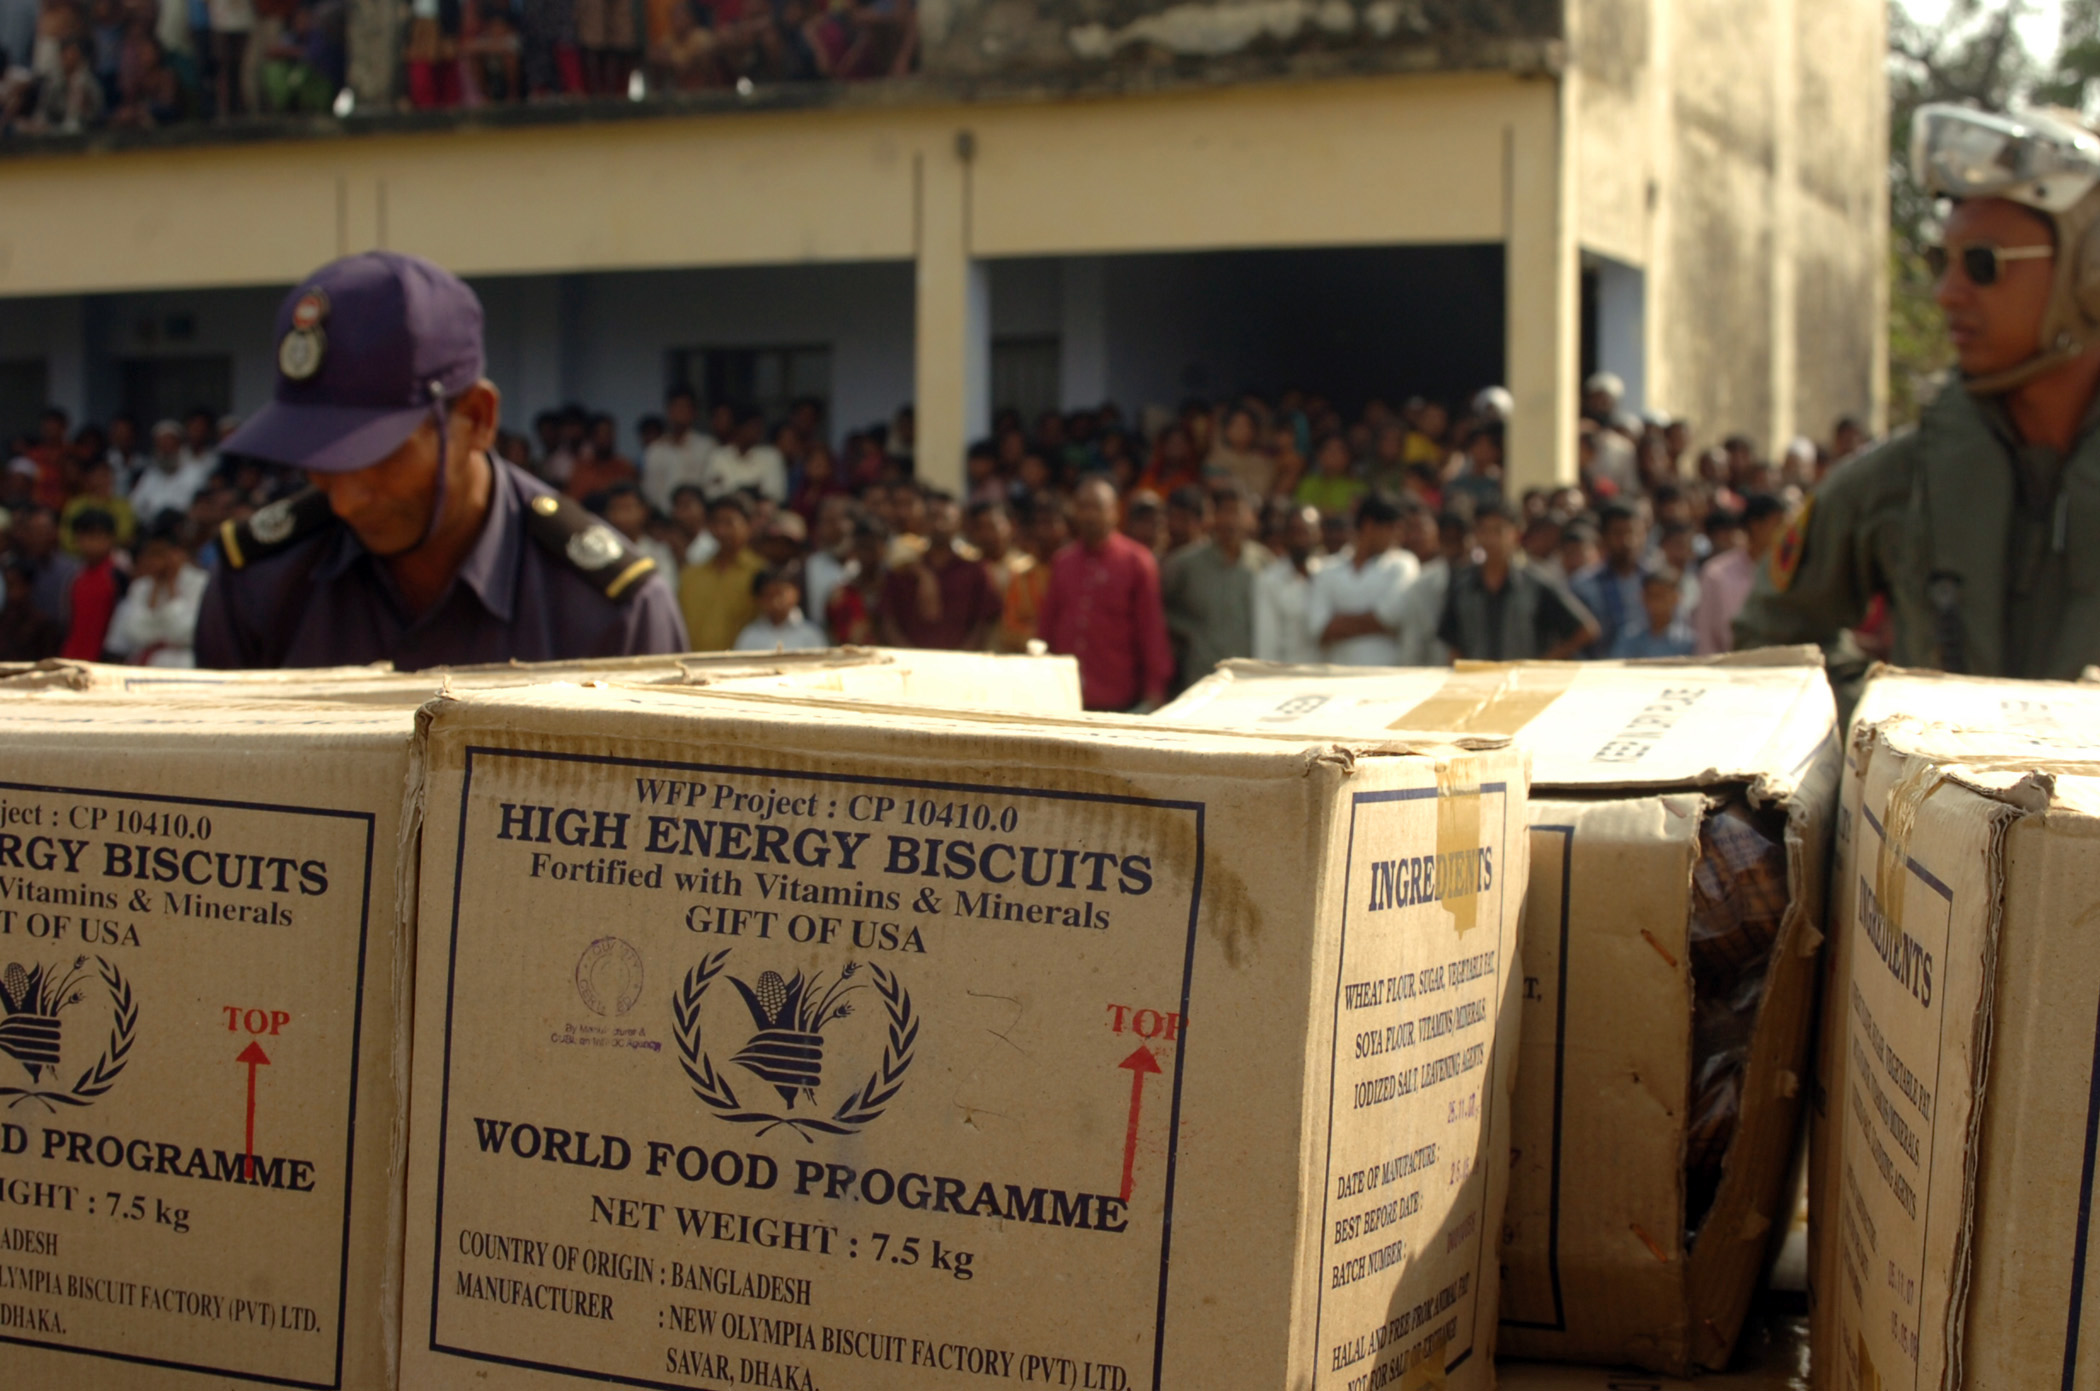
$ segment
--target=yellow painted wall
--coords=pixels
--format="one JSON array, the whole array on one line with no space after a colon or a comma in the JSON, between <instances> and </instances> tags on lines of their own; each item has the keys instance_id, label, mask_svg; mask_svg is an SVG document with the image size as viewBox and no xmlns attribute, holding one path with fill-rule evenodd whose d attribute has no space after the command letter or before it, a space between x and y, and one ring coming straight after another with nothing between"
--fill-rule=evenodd
<instances>
[{"instance_id":1,"label":"yellow painted wall","mask_svg":"<svg viewBox=\"0 0 2100 1391\"><path fill-rule=\"evenodd\" d=\"M1503 228L1502 131L1551 105L1551 84L1498 77L1431 76L1236 88L1168 96L997 106L879 107L219 146L0 160L0 296L289 282L334 255L379 246L423 253L465 274L506 274L911 258L926 161L956 161L956 133L971 131L967 247L976 256L1498 240Z\"/></svg>"},{"instance_id":2,"label":"yellow painted wall","mask_svg":"<svg viewBox=\"0 0 2100 1391\"><path fill-rule=\"evenodd\" d=\"M933 476L958 475L970 414L969 262L974 259L1258 248L1508 242L1513 472L1533 482L1572 470L1571 412L1572 258L1558 83L1491 74L1427 75L1242 86L1139 97L914 107L875 106L253 144L0 160L0 314L8 297L289 283L334 256L377 247L421 253L464 275L502 275L916 259L919 453Z\"/></svg>"}]
</instances>

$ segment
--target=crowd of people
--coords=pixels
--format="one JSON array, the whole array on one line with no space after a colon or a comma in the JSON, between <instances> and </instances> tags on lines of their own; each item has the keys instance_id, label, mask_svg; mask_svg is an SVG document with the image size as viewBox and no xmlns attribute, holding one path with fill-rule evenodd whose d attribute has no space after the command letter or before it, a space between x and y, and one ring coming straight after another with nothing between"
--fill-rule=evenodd
<instances>
[{"instance_id":1,"label":"crowd of people","mask_svg":"<svg viewBox=\"0 0 2100 1391\"><path fill-rule=\"evenodd\" d=\"M846 81L905 74L916 66L919 28L912 0L411 0L400 69L402 98L416 110L535 100L626 99L766 82ZM345 0L0 0L0 135L72 134L104 128L141 130L190 121L223 121L253 115L313 115L335 110L346 83L347 49Z\"/></svg>"},{"instance_id":2,"label":"crowd of people","mask_svg":"<svg viewBox=\"0 0 2100 1391\"><path fill-rule=\"evenodd\" d=\"M1186 403L1132 422L1114 405L1023 419L1009 410L968 454L960 494L929 487L916 476L912 410L833 440L820 401L800 400L774 420L745 405L701 406L684 388L638 425L631 454L613 417L574 406L540 414L528 433L502 432L497 452L593 509L674 581L693 649L770 651L844 644L1074 654L1090 709L1153 707L1230 657L1362 665L1434 665L1452 660L1676 656L1728 651L1732 618L1801 497L1868 440L1856 421L1841 421L1827 446L1797 439L1775 464L1739 436L1692 455L1688 423L1623 411L1620 383L1602 373L1585 383L1579 484L1508 495L1503 476L1508 393L1490 387L1457 410L1437 401L1369 402L1351 418L1305 392ZM235 423L200 408L183 420L76 425L55 409L11 448L0 488L6 519L0 660L70 657L184 666L220 525L300 486L297 476L217 450Z\"/></svg>"}]
</instances>

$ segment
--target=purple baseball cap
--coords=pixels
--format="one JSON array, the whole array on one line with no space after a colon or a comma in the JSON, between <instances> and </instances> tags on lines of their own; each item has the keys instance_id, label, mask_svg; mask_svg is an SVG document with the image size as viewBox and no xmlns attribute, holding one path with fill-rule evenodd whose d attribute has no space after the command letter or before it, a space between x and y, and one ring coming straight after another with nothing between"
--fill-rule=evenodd
<instances>
[{"instance_id":1,"label":"purple baseball cap","mask_svg":"<svg viewBox=\"0 0 2100 1391\"><path fill-rule=\"evenodd\" d=\"M400 446L440 405L462 394L483 376L483 308L473 291L455 275L421 258L388 252L371 252L337 260L316 271L286 297L276 316L277 378L274 398L221 445L223 451L323 473L351 472L376 464Z\"/></svg>"}]
</instances>

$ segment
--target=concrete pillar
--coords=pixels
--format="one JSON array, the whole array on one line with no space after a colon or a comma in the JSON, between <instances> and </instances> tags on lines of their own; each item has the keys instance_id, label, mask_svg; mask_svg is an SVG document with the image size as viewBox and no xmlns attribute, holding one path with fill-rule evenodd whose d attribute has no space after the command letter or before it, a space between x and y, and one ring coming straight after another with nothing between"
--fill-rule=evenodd
<instances>
[{"instance_id":1,"label":"concrete pillar","mask_svg":"<svg viewBox=\"0 0 2100 1391\"><path fill-rule=\"evenodd\" d=\"M1507 387L1515 400L1505 437L1505 490L1514 497L1529 487L1572 483L1577 476L1576 431L1580 320L1579 269L1574 233L1571 140L1576 74L1572 67L1553 84L1536 83L1541 99L1537 111L1505 128L1504 164Z\"/></svg>"},{"instance_id":2,"label":"concrete pillar","mask_svg":"<svg viewBox=\"0 0 2100 1391\"><path fill-rule=\"evenodd\" d=\"M961 130L952 144L933 144L916 155L919 206L915 287L915 345L916 473L924 483L960 493L964 481L963 456L969 442L989 432L991 316L988 266L970 256L970 167L975 137Z\"/></svg>"},{"instance_id":3,"label":"concrete pillar","mask_svg":"<svg viewBox=\"0 0 2100 1391\"><path fill-rule=\"evenodd\" d=\"M1674 211L1677 205L1675 116L1671 59L1676 6L1659 1L1648 8L1645 88L1647 96L1649 171L1646 193L1648 209L1643 307L1645 405L1674 417L1682 411L1682 385L1675 377L1675 358L1671 351L1672 295L1679 282L1673 262Z\"/></svg>"},{"instance_id":4,"label":"concrete pillar","mask_svg":"<svg viewBox=\"0 0 2100 1391\"><path fill-rule=\"evenodd\" d=\"M1093 408L1110 398L1108 352L1108 311L1104 260L1099 257L1069 257L1061 263L1060 383L1061 405L1067 411Z\"/></svg>"},{"instance_id":5,"label":"concrete pillar","mask_svg":"<svg viewBox=\"0 0 2100 1391\"><path fill-rule=\"evenodd\" d=\"M346 15L347 81L356 98L357 108L367 114L393 110L401 61L404 7L399 0L348 0Z\"/></svg>"},{"instance_id":6,"label":"concrete pillar","mask_svg":"<svg viewBox=\"0 0 2100 1391\"><path fill-rule=\"evenodd\" d=\"M1792 437L1805 431L1797 408L1798 344L1797 295L1798 280L1797 247L1799 221L1799 143L1797 99L1797 45L1796 0L1770 0L1773 34L1771 107L1773 163L1771 168L1769 303L1771 348L1767 452L1776 462ZM1830 422L1823 422L1805 432L1818 435Z\"/></svg>"}]
</instances>

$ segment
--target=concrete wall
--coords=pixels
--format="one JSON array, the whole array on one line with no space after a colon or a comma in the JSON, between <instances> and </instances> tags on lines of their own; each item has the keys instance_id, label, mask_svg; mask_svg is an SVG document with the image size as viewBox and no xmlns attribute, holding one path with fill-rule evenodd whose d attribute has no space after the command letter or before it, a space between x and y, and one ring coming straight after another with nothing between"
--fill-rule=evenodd
<instances>
[{"instance_id":1,"label":"concrete wall","mask_svg":"<svg viewBox=\"0 0 2100 1391\"><path fill-rule=\"evenodd\" d=\"M1573 0L1569 39L1576 120L1576 210L1582 247L1642 272L1646 405L1689 418L1701 444L1741 431L1775 452L1795 433L1825 438L1837 414L1881 415L1885 373L1885 16L1873 0Z\"/></svg>"},{"instance_id":2,"label":"concrete wall","mask_svg":"<svg viewBox=\"0 0 2100 1391\"><path fill-rule=\"evenodd\" d=\"M632 449L635 420L661 409L668 353L683 348L827 345L832 349L832 420L841 431L883 419L912 397L912 284L907 263L575 276L476 278L485 311L488 373L504 394L506 423L523 431L536 412L573 401L612 413L620 423L623 446ZM122 407L119 364L128 357L224 356L232 361L233 411L247 415L267 400L274 386L273 316L283 287L17 299L0 316L0 359L41 358L47 363L52 401L80 419L104 420ZM172 320L192 330L177 341L165 333Z\"/></svg>"},{"instance_id":3,"label":"concrete wall","mask_svg":"<svg viewBox=\"0 0 2100 1391\"><path fill-rule=\"evenodd\" d=\"M1887 204L1888 98L1880 73L1887 42L1885 10L1874 4L1824 4L1796 0L1797 85L1795 89L1798 181L1793 249L1796 269L1794 370L1797 430L1823 440L1835 418L1848 413L1866 415L1876 431L1884 427L1887 404Z\"/></svg>"},{"instance_id":4,"label":"concrete wall","mask_svg":"<svg viewBox=\"0 0 2100 1391\"><path fill-rule=\"evenodd\" d=\"M661 409L668 352L678 348L828 345L832 352L832 423L838 432L888 418L898 405L913 399L912 271L907 263L485 279L475 283L488 311L490 363L494 380L507 391L506 418L523 429L536 411L573 400L614 414L630 449L635 420Z\"/></svg>"}]
</instances>

